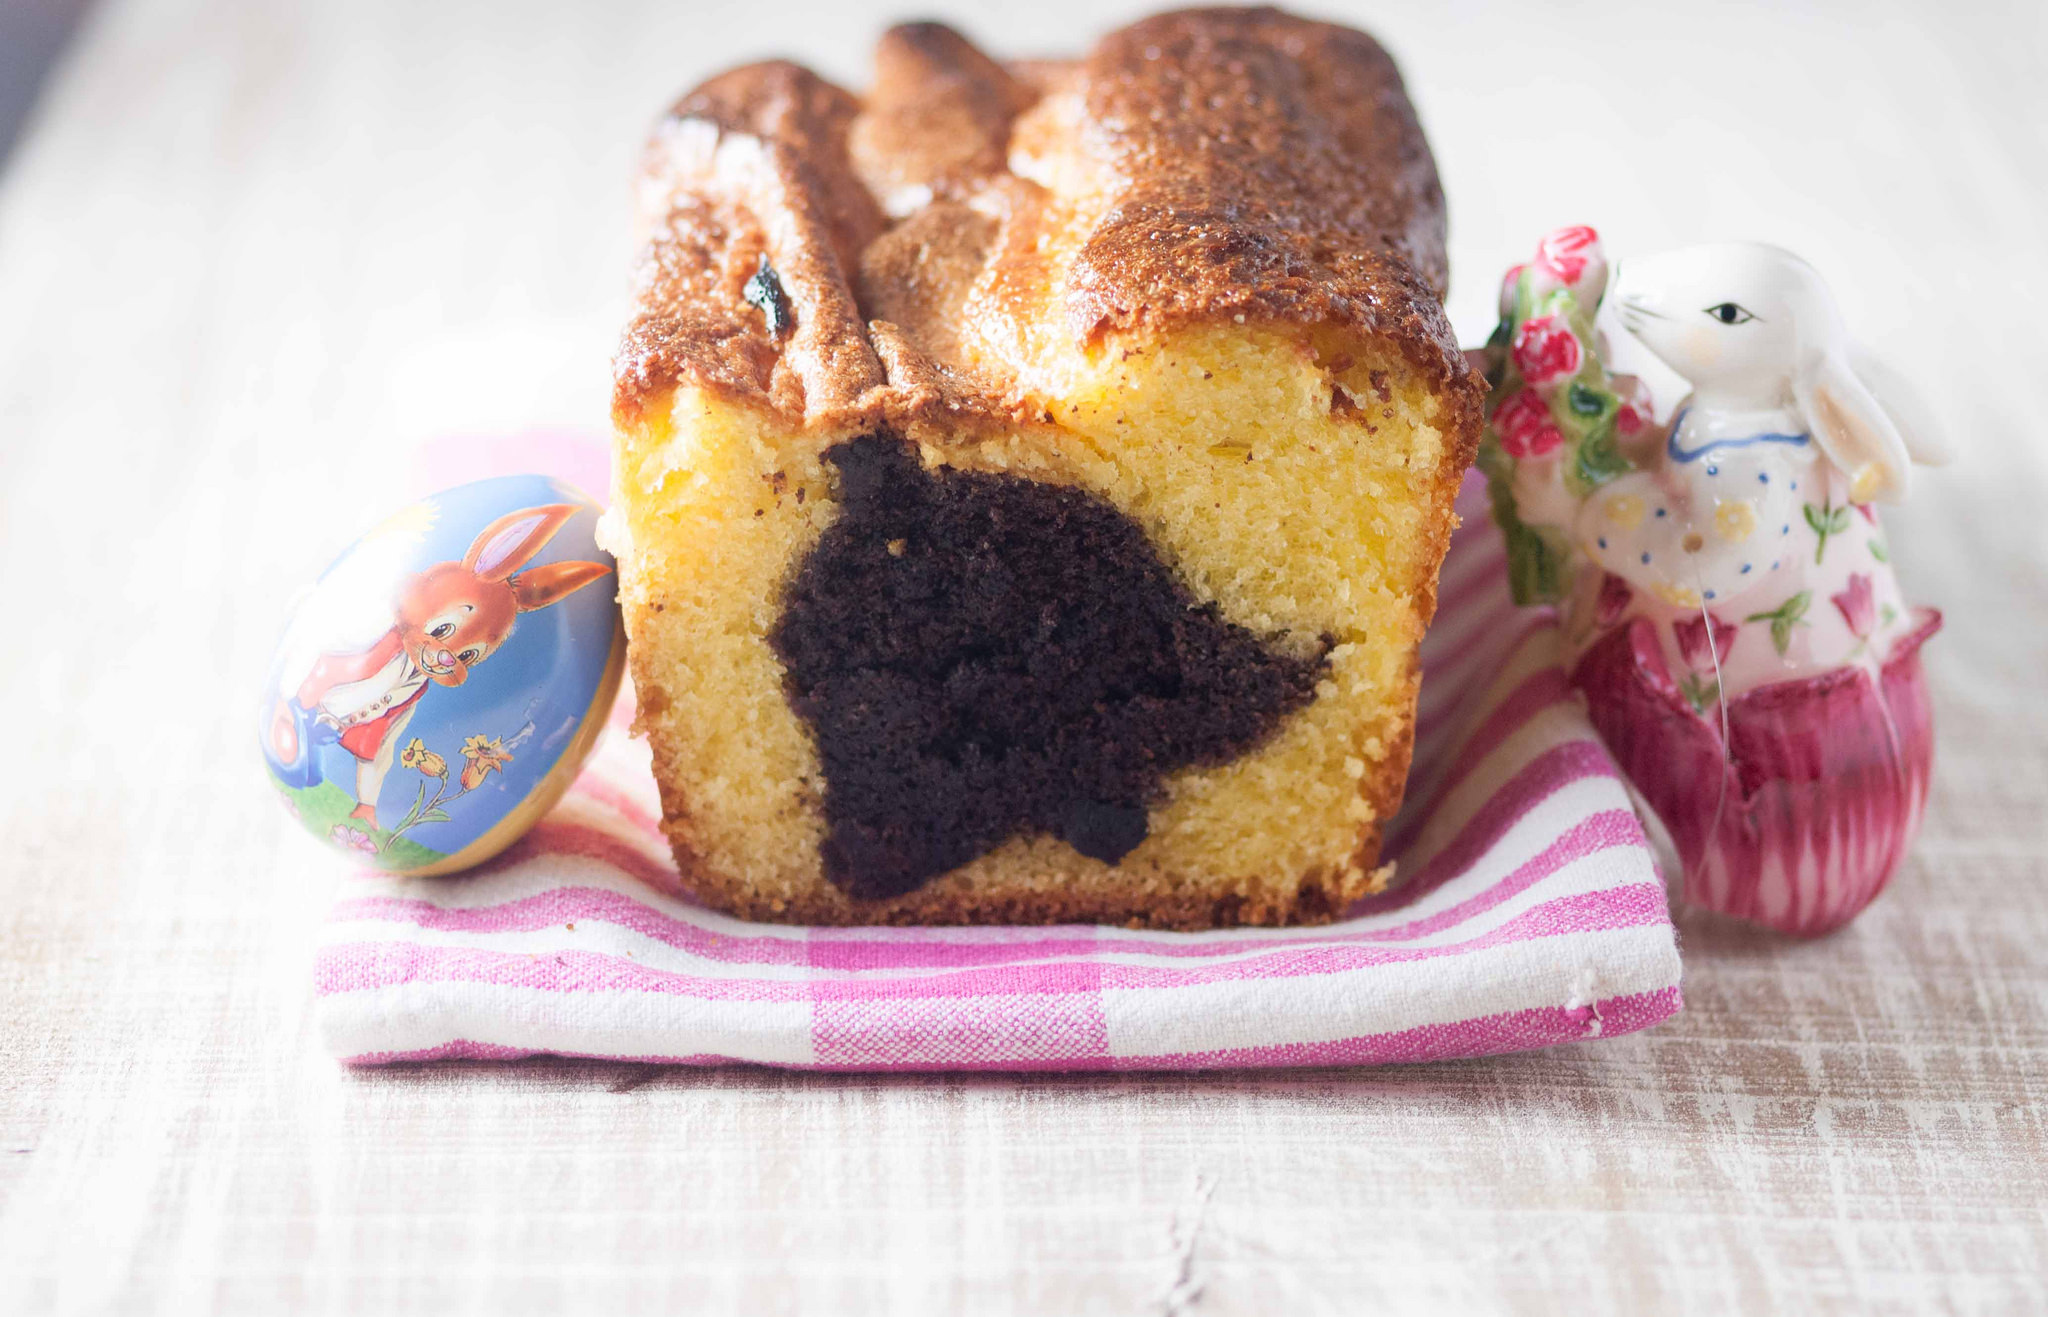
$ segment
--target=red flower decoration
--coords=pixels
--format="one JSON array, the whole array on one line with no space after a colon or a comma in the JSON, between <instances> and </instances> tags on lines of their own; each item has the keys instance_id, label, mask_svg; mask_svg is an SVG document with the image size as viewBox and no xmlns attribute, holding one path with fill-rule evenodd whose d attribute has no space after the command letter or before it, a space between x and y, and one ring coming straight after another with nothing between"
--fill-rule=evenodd
<instances>
[{"instance_id":1,"label":"red flower decoration","mask_svg":"<svg viewBox=\"0 0 2048 1317\"><path fill-rule=\"evenodd\" d=\"M1618 397L1616 420L1618 432L1624 436L1632 436L1655 424L1655 411L1652 395L1639 377L1621 374L1610 377L1610 382Z\"/></svg>"},{"instance_id":2,"label":"red flower decoration","mask_svg":"<svg viewBox=\"0 0 2048 1317\"><path fill-rule=\"evenodd\" d=\"M1591 226L1578 225L1558 229L1547 235L1539 245L1536 260L1537 267L1568 286L1577 284L1592 261L1597 258L1598 234Z\"/></svg>"},{"instance_id":3,"label":"red flower decoration","mask_svg":"<svg viewBox=\"0 0 2048 1317\"><path fill-rule=\"evenodd\" d=\"M1613 573L1604 573L1595 608L1596 624L1603 628L1611 626L1621 618L1632 600L1632 590L1623 578Z\"/></svg>"},{"instance_id":4,"label":"red flower decoration","mask_svg":"<svg viewBox=\"0 0 2048 1317\"><path fill-rule=\"evenodd\" d=\"M1850 631L1860 639L1867 639L1876 626L1876 612L1872 578L1865 573L1852 573L1844 591L1831 596L1831 600L1842 615Z\"/></svg>"},{"instance_id":5,"label":"red flower decoration","mask_svg":"<svg viewBox=\"0 0 2048 1317\"><path fill-rule=\"evenodd\" d=\"M1673 622L1673 633L1679 647L1681 656L1690 668L1696 672L1713 671L1718 656L1725 658L1732 646L1740 624L1725 622L1709 613L1697 618Z\"/></svg>"},{"instance_id":6,"label":"red flower decoration","mask_svg":"<svg viewBox=\"0 0 2048 1317\"><path fill-rule=\"evenodd\" d=\"M1539 457L1557 449L1563 442L1562 433L1551 418L1547 403L1533 391L1524 388L1511 395L1496 411L1492 421L1504 452L1515 458Z\"/></svg>"},{"instance_id":7,"label":"red flower decoration","mask_svg":"<svg viewBox=\"0 0 2048 1317\"><path fill-rule=\"evenodd\" d=\"M1550 315L1527 320L1517 332L1511 350L1515 365L1529 384L1540 387L1577 374L1583 360L1583 349L1578 339L1561 317Z\"/></svg>"}]
</instances>

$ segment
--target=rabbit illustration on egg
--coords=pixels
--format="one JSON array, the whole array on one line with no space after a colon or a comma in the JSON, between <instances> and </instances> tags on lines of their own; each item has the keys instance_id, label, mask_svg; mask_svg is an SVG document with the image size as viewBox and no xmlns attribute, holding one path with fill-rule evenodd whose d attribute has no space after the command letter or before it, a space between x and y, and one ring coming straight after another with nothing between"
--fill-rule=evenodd
<instances>
[{"instance_id":1,"label":"rabbit illustration on egg","mask_svg":"<svg viewBox=\"0 0 2048 1317\"><path fill-rule=\"evenodd\" d=\"M591 537L599 507L542 477L506 477L457 488L404 509L344 554L301 603L274 662L259 736L271 777L303 820L317 814L320 835L381 868L443 871L459 852L468 863L483 857L475 847L497 819L527 795L552 801L567 780L531 780L534 755L563 756L572 771L590 742L580 729L600 725L623 657L611 592L595 592L588 607L531 637L520 620L563 605L615 571ZM401 793L413 806L399 818L384 809L386 780L401 765L421 780ZM517 789L492 803L476 797L452 812L455 802L484 786L517 778ZM491 689L476 694L479 672L493 659Z\"/></svg>"}]
</instances>

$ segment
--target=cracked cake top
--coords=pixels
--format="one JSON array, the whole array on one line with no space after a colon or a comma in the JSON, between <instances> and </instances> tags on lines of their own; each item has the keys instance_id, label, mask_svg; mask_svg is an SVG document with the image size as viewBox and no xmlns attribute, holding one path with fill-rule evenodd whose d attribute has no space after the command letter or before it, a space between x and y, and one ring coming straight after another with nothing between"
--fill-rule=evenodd
<instances>
[{"instance_id":1,"label":"cracked cake top","mask_svg":"<svg viewBox=\"0 0 2048 1317\"><path fill-rule=\"evenodd\" d=\"M1443 197L1432 160L1391 58L1364 33L1266 9L1215 9L1162 14L1108 35L1082 60L997 63L949 28L923 22L889 30L878 45L876 84L864 101L787 61L756 64L718 75L682 99L659 124L645 153L639 211L647 242L637 277L637 311L615 361L615 412L626 421L682 383L778 412L791 426L831 433L886 426L1031 423L1062 377L1112 334L1129 341L1202 324L1322 326L1387 342L1430 383L1475 393L1440 301L1446 286Z\"/></svg>"}]
</instances>

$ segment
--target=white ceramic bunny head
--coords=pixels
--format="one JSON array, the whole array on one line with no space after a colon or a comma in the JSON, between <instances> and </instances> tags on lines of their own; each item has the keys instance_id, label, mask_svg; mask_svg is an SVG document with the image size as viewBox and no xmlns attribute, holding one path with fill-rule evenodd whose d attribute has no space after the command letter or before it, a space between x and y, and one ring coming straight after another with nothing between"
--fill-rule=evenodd
<instances>
[{"instance_id":1,"label":"white ceramic bunny head","mask_svg":"<svg viewBox=\"0 0 2048 1317\"><path fill-rule=\"evenodd\" d=\"M1696 246L1619 263L1612 295L1622 322L1635 337L1694 386L1693 406L1712 412L1794 411L1847 482L1855 502L1900 502L1908 491L1911 460L1933 463L1946 459L1945 447L1923 410L1899 395L1887 407L1851 364L1852 347L1833 296L1812 266L1782 249L1760 243L1732 242Z\"/></svg>"}]
</instances>

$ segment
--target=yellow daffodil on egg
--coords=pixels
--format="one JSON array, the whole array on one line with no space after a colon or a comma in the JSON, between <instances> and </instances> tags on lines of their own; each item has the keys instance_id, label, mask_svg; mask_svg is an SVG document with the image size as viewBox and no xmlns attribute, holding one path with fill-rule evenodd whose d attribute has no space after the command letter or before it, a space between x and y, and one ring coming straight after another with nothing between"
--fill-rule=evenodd
<instances>
[{"instance_id":1,"label":"yellow daffodil on egg","mask_svg":"<svg viewBox=\"0 0 2048 1317\"><path fill-rule=\"evenodd\" d=\"M448 771L446 763L442 756L427 749L421 738L413 738L402 750L400 757L402 765L416 770L428 777L445 778Z\"/></svg>"},{"instance_id":2,"label":"yellow daffodil on egg","mask_svg":"<svg viewBox=\"0 0 2048 1317\"><path fill-rule=\"evenodd\" d=\"M467 762L460 779L464 791L474 790L492 770L502 771L512 760L513 756L504 749L501 739L478 734L470 737L463 744L461 753Z\"/></svg>"}]
</instances>

